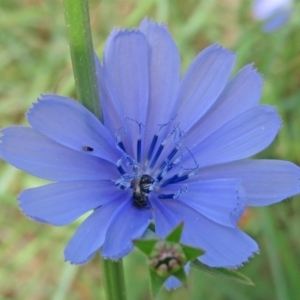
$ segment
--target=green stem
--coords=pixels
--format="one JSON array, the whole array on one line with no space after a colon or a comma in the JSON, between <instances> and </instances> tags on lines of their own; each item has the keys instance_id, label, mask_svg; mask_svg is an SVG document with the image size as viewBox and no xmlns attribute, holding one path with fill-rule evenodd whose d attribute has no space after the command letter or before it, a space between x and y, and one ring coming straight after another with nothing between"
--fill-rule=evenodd
<instances>
[{"instance_id":1,"label":"green stem","mask_svg":"<svg viewBox=\"0 0 300 300\"><path fill-rule=\"evenodd\" d=\"M77 95L81 103L91 111L102 121L102 114L98 90L96 72L94 60L94 54L89 17L88 0L64 0L65 17L68 30L68 33L72 63L74 73Z\"/></svg>"},{"instance_id":2,"label":"green stem","mask_svg":"<svg viewBox=\"0 0 300 300\"><path fill-rule=\"evenodd\" d=\"M96 115L102 121L102 114L98 90L96 73L94 59L94 53L90 26L89 17L88 0L64 0L65 17L68 29L71 56L74 74L77 93L80 102ZM102 272L104 276L104 283L106 295L108 300L126 300L124 274L123 270L122 259L116 262L102 259Z\"/></svg>"},{"instance_id":3,"label":"green stem","mask_svg":"<svg viewBox=\"0 0 300 300\"><path fill-rule=\"evenodd\" d=\"M287 285L283 270L281 263L277 245L276 246L277 241L276 232L276 227L270 213L270 209L262 208L259 210L264 230L266 238L266 245L269 262L274 283L274 287L277 298L281 300L286 300L290 299Z\"/></svg>"},{"instance_id":4,"label":"green stem","mask_svg":"<svg viewBox=\"0 0 300 300\"><path fill-rule=\"evenodd\" d=\"M126 296L125 283L123 273L123 267L122 260L114 261L102 258L102 266L104 278L105 294L107 295L107 299L110 300L126 300Z\"/></svg>"}]
</instances>

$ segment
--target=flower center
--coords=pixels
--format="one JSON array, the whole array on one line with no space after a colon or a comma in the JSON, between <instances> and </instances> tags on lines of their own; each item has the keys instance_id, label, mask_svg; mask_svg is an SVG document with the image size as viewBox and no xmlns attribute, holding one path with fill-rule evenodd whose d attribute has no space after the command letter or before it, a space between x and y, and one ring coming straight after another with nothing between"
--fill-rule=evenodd
<instances>
[{"instance_id":1,"label":"flower center","mask_svg":"<svg viewBox=\"0 0 300 300\"><path fill-rule=\"evenodd\" d=\"M139 208L147 207L148 205L148 196L151 190L152 186L155 181L150 175L146 174L145 174L140 177L141 178L136 178L131 181L131 187L133 190L133 195L132 193L133 201L133 205Z\"/></svg>"},{"instance_id":2,"label":"flower center","mask_svg":"<svg viewBox=\"0 0 300 300\"><path fill-rule=\"evenodd\" d=\"M148 149L144 149L145 153L142 153L143 140L141 133L138 137L136 143L136 150L134 155L130 154L126 150L121 138L126 133L116 133L116 146L123 154L116 164L121 177L115 181L117 187L124 190L130 188L132 189L132 202L135 207L140 208L151 208L149 193L153 191L158 199L171 199L178 198L182 193L187 191L187 185L183 183L180 187L177 183L182 183L197 173L198 165L195 160L195 168L183 168L182 163L183 150L181 143L184 135L177 124L171 131L163 140L159 142L159 137L156 133L153 137ZM173 184L177 184L178 189L170 193L166 193L160 189ZM184 148L191 154L187 148ZM177 171L173 172L176 167Z\"/></svg>"}]
</instances>

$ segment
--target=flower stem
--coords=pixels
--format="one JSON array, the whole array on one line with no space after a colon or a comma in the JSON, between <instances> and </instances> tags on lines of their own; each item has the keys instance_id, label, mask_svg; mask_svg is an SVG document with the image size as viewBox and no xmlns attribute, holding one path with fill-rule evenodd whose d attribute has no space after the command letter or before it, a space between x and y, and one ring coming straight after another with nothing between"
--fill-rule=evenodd
<instances>
[{"instance_id":1,"label":"flower stem","mask_svg":"<svg viewBox=\"0 0 300 300\"><path fill-rule=\"evenodd\" d=\"M102 268L103 270L105 291L108 300L126 300L125 281L124 281L122 260L114 261L102 258L101 263L102 261Z\"/></svg>"},{"instance_id":2,"label":"flower stem","mask_svg":"<svg viewBox=\"0 0 300 300\"><path fill-rule=\"evenodd\" d=\"M64 0L65 17L68 30L68 33L72 63L76 86L77 94L80 102L97 116L102 121L102 114L98 90L96 72L94 60L94 54L89 16L88 0Z\"/></svg>"},{"instance_id":3,"label":"flower stem","mask_svg":"<svg viewBox=\"0 0 300 300\"><path fill-rule=\"evenodd\" d=\"M88 0L64 0L65 17L68 30L71 56L77 93L80 102L96 115L102 121L102 114L98 90L96 72L94 60L94 53L90 26L89 17ZM122 259L116 262L102 259L102 265L104 280L105 290L108 300L126 300L124 274L123 270Z\"/></svg>"},{"instance_id":4,"label":"flower stem","mask_svg":"<svg viewBox=\"0 0 300 300\"><path fill-rule=\"evenodd\" d=\"M286 300L290 299L289 294L289 289L286 280L281 262L280 256L278 252L278 246L275 245L278 241L276 234L276 227L274 223L274 219L272 217L269 209L261 208L260 210L260 214L265 234L266 238L266 245L268 258L271 271L274 283L275 294L277 299Z\"/></svg>"}]
</instances>

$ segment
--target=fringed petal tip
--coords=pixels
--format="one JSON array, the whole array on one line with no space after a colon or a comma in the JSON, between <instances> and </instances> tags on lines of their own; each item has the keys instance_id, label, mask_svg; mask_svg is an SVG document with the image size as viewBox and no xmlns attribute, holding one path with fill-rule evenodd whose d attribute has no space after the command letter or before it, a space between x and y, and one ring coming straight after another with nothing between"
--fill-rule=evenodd
<instances>
[{"instance_id":1,"label":"fringed petal tip","mask_svg":"<svg viewBox=\"0 0 300 300\"><path fill-rule=\"evenodd\" d=\"M152 18L148 19L148 17L145 17L141 22L139 27L135 28L135 27L128 29L130 28L125 28L117 27L113 28L110 33L109 38L114 38L118 36L119 35L124 34L137 33L147 29L147 27L152 26L153 26L157 27L161 29L165 29L168 33L169 32L167 24L155 22Z\"/></svg>"},{"instance_id":2,"label":"fringed petal tip","mask_svg":"<svg viewBox=\"0 0 300 300\"><path fill-rule=\"evenodd\" d=\"M18 206L21 213L27 218L35 222L36 222L48 225L57 226L64 226L65 224L58 225L56 224L51 223L51 222L41 218L31 215L27 213L26 212L21 205L21 203L19 203Z\"/></svg>"},{"instance_id":3,"label":"fringed petal tip","mask_svg":"<svg viewBox=\"0 0 300 300\"><path fill-rule=\"evenodd\" d=\"M253 251L250 255L246 260L242 262L237 265L224 267L223 265L222 268L225 268L235 270L242 268L245 264L249 263L251 259L252 259L257 255L260 253L258 248L258 250L257 251Z\"/></svg>"},{"instance_id":4,"label":"fringed petal tip","mask_svg":"<svg viewBox=\"0 0 300 300\"><path fill-rule=\"evenodd\" d=\"M257 76L257 80L261 81L261 84L264 80L264 76L263 74L259 72L258 68L255 67L255 63L253 62L251 63L250 63L246 65L241 69L243 69L247 70L249 73L253 75L253 74Z\"/></svg>"},{"instance_id":5,"label":"fringed petal tip","mask_svg":"<svg viewBox=\"0 0 300 300\"><path fill-rule=\"evenodd\" d=\"M57 227L61 226L65 226L65 224L57 225L59 224L54 224L51 222L41 218L31 215L26 213L20 204L18 206L20 211L24 216L32 221L40 223L47 225L57 226Z\"/></svg>"},{"instance_id":6,"label":"fringed petal tip","mask_svg":"<svg viewBox=\"0 0 300 300\"><path fill-rule=\"evenodd\" d=\"M35 102L33 102L31 106L27 111L25 114L25 115L28 120L28 117L32 115L33 112L36 107L37 106L41 104L42 103L40 102L45 103L49 101L70 101L70 100L75 102L78 103L77 101L71 98L54 94L45 94L41 93L39 97L37 98Z\"/></svg>"},{"instance_id":7,"label":"fringed petal tip","mask_svg":"<svg viewBox=\"0 0 300 300\"><path fill-rule=\"evenodd\" d=\"M159 23L154 21L154 19L146 17L141 21L139 28L139 29L143 31L143 29L145 29L149 26L156 26L167 30L168 32L168 28L167 24L163 23Z\"/></svg>"},{"instance_id":8,"label":"fringed petal tip","mask_svg":"<svg viewBox=\"0 0 300 300\"><path fill-rule=\"evenodd\" d=\"M131 241L126 247L119 252L117 253L110 253L109 255L109 252L106 248L104 254L102 250L101 251L101 255L104 259L108 259L114 261L116 261L123 258L123 257L127 255L133 250L134 246L132 243Z\"/></svg>"},{"instance_id":9,"label":"fringed petal tip","mask_svg":"<svg viewBox=\"0 0 300 300\"><path fill-rule=\"evenodd\" d=\"M42 93L38 99L34 102L32 104L28 110L26 111L25 115L27 119L27 120L33 115L34 111L39 104L43 101L45 101L44 95Z\"/></svg>"},{"instance_id":10,"label":"fringed petal tip","mask_svg":"<svg viewBox=\"0 0 300 300\"><path fill-rule=\"evenodd\" d=\"M184 285L182 283L177 277L173 276L172 276L168 278L164 284L165 288L169 291L174 290ZM184 270L186 274L187 275L188 275L190 270L190 263L188 263L184 266Z\"/></svg>"},{"instance_id":11,"label":"fringed petal tip","mask_svg":"<svg viewBox=\"0 0 300 300\"><path fill-rule=\"evenodd\" d=\"M42 101L46 100L48 98L49 94L43 94L41 93L36 100L37 101L34 101L26 112L25 115L27 119L28 117L28 116L32 114L32 111L36 106L38 104Z\"/></svg>"},{"instance_id":12,"label":"fringed petal tip","mask_svg":"<svg viewBox=\"0 0 300 300\"><path fill-rule=\"evenodd\" d=\"M168 292L169 291L176 290L178 288L182 286L182 284L180 280L173 276L170 277L165 281L164 286Z\"/></svg>"},{"instance_id":13,"label":"fringed petal tip","mask_svg":"<svg viewBox=\"0 0 300 300\"><path fill-rule=\"evenodd\" d=\"M108 38L107 42L112 39L118 38L119 36L127 34L134 34L141 33L139 29L134 27L129 29L130 28L124 28L116 27L112 29Z\"/></svg>"},{"instance_id":14,"label":"fringed petal tip","mask_svg":"<svg viewBox=\"0 0 300 300\"><path fill-rule=\"evenodd\" d=\"M86 257L79 259L76 260L76 259L68 257L67 250L66 252L67 246L64 251L64 261L70 263L72 265L82 265L87 263L93 258L95 254L99 249L98 249L91 254Z\"/></svg>"},{"instance_id":15,"label":"fringed petal tip","mask_svg":"<svg viewBox=\"0 0 300 300\"><path fill-rule=\"evenodd\" d=\"M25 217L30 219L31 220L36 222L45 224L49 224L54 225L52 224L51 223L44 220L40 218L32 216L32 215L26 213L26 212L23 208L21 203L20 196L23 193L20 193L17 197L18 203L18 207L20 211Z\"/></svg>"},{"instance_id":16,"label":"fringed petal tip","mask_svg":"<svg viewBox=\"0 0 300 300\"><path fill-rule=\"evenodd\" d=\"M47 94L41 93L39 97L38 96L37 101L32 103L32 106L36 105L37 103L41 101L52 100L60 100L60 101L65 99L66 100L71 100L77 102L77 101L71 98L65 96L61 96L56 94Z\"/></svg>"},{"instance_id":17,"label":"fringed petal tip","mask_svg":"<svg viewBox=\"0 0 300 300\"><path fill-rule=\"evenodd\" d=\"M281 115L278 114L278 111L276 106L262 105L263 106L269 107L270 108L269 113L273 113L275 117L276 115L278 123L279 125L277 126L279 126L278 131L283 127L283 123Z\"/></svg>"},{"instance_id":18,"label":"fringed petal tip","mask_svg":"<svg viewBox=\"0 0 300 300\"><path fill-rule=\"evenodd\" d=\"M224 47L224 46L219 43L215 43L209 46L202 50L205 51L207 49L209 49L210 52L217 51L221 51L225 53L229 56L234 56L232 57L236 58L237 54L233 51L229 49Z\"/></svg>"},{"instance_id":19,"label":"fringed petal tip","mask_svg":"<svg viewBox=\"0 0 300 300\"><path fill-rule=\"evenodd\" d=\"M205 260L203 260L201 256L199 257L198 258L199 261L204 264L212 268L223 268L227 269L236 270L242 268L245 264L249 263L251 259L252 259L257 255L260 253L258 248L257 250L252 252L249 256L242 261L236 263L232 265L233 264L226 264L228 265L222 264L223 265L217 264L212 264L208 262Z\"/></svg>"}]
</instances>

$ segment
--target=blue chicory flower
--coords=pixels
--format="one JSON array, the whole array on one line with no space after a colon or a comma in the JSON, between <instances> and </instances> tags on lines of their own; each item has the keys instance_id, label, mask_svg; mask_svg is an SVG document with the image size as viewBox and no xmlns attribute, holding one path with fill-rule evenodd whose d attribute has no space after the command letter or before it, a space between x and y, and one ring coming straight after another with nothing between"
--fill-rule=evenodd
<instances>
[{"instance_id":1,"label":"blue chicory flower","mask_svg":"<svg viewBox=\"0 0 300 300\"><path fill-rule=\"evenodd\" d=\"M235 62L236 55L218 45L210 46L197 55L180 80L180 57L176 46L166 27L144 19L138 30L114 30L107 40L102 66L97 58L96 65L104 119L103 125L90 111L75 101L58 95L43 95L26 114L30 126L12 126L2 130L0 156L6 161L16 167L34 175L55 182L40 187L24 190L19 197L20 207L27 216L37 221L60 226L69 224L87 212L92 212L82 223L67 245L65 251L65 259L75 264L85 263L99 250L104 258L118 259L129 253L133 247L132 240L141 237L151 222L155 222L155 232L160 237L166 236L179 222L184 221L182 243L204 249L206 253L198 259L211 267L236 267L247 261L258 249L257 243L236 225L247 206L263 206L272 204L299 193L300 168L289 162L277 160L260 160L247 158L265 149L274 139L282 123L274 107L259 104L263 79L251 65L244 66L234 77L230 78Z\"/></svg>"},{"instance_id":2,"label":"blue chicory flower","mask_svg":"<svg viewBox=\"0 0 300 300\"><path fill-rule=\"evenodd\" d=\"M252 7L253 15L257 20L264 21L263 25L262 30L266 32L271 32L276 30L282 26L290 17L292 13L292 8L293 0L255 0Z\"/></svg>"}]
</instances>

